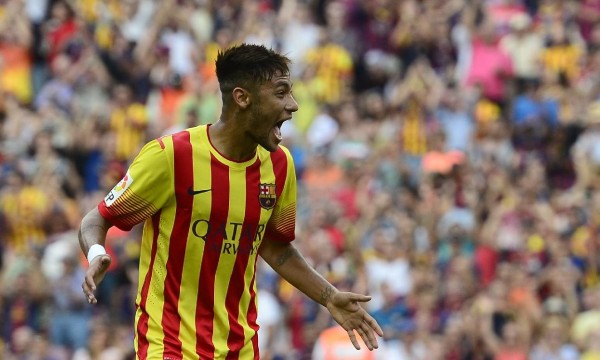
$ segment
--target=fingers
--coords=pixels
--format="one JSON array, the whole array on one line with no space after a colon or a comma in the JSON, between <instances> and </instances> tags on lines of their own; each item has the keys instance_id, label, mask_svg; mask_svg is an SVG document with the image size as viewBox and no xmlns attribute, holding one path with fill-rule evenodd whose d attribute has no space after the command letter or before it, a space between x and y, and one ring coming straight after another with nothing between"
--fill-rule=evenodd
<instances>
[{"instance_id":1,"label":"fingers","mask_svg":"<svg viewBox=\"0 0 600 360\"><path fill-rule=\"evenodd\" d=\"M361 336L363 340L369 349L370 350L377 349L378 347L378 342L375 336L374 337L373 329L365 322L364 322L360 325L359 329L359 333Z\"/></svg>"},{"instance_id":2,"label":"fingers","mask_svg":"<svg viewBox=\"0 0 600 360\"><path fill-rule=\"evenodd\" d=\"M96 304L97 300L95 296L96 286L102 279L105 273L108 269L110 265L111 261L110 256L106 255L102 255L93 259L87 271L82 287L83 291L86 296L88 303L92 304Z\"/></svg>"},{"instance_id":3,"label":"fingers","mask_svg":"<svg viewBox=\"0 0 600 360\"><path fill-rule=\"evenodd\" d=\"M361 302L367 302L371 300L371 296L368 296L360 294L352 293L348 293L348 298L350 301Z\"/></svg>"},{"instance_id":4,"label":"fingers","mask_svg":"<svg viewBox=\"0 0 600 360\"><path fill-rule=\"evenodd\" d=\"M93 279L93 274L90 272L86 272L86 275L83 283L82 286L83 291L86 296L88 303L92 304L96 304L97 303L97 299L95 298L94 291L96 290L96 286Z\"/></svg>"},{"instance_id":5,"label":"fingers","mask_svg":"<svg viewBox=\"0 0 600 360\"><path fill-rule=\"evenodd\" d=\"M360 350L360 346L355 335L353 330L352 329L348 329L350 330L347 330L348 335L352 343L356 350Z\"/></svg>"},{"instance_id":6,"label":"fingers","mask_svg":"<svg viewBox=\"0 0 600 360\"><path fill-rule=\"evenodd\" d=\"M364 322L372 329L381 337L383 337L384 336L383 331L375 319L367 313L365 313L365 317Z\"/></svg>"},{"instance_id":7,"label":"fingers","mask_svg":"<svg viewBox=\"0 0 600 360\"><path fill-rule=\"evenodd\" d=\"M378 324L369 314L365 312L362 321L355 323L355 325L350 325L351 329L345 328L348 334L352 343L357 350L360 350L360 346L358 342L354 333L354 329L358 333L369 350L373 350L379 347L377 339L375 335L383 336L383 332Z\"/></svg>"},{"instance_id":8,"label":"fingers","mask_svg":"<svg viewBox=\"0 0 600 360\"><path fill-rule=\"evenodd\" d=\"M353 329L358 333L369 350L371 351L378 348L378 342L373 333L372 329L365 323ZM360 345L353 330L347 330L348 335L354 347L358 350L360 350Z\"/></svg>"},{"instance_id":9,"label":"fingers","mask_svg":"<svg viewBox=\"0 0 600 360\"><path fill-rule=\"evenodd\" d=\"M369 350L373 350L372 346L369 341L368 339L368 335L365 332L361 327L357 327L356 330Z\"/></svg>"}]
</instances>

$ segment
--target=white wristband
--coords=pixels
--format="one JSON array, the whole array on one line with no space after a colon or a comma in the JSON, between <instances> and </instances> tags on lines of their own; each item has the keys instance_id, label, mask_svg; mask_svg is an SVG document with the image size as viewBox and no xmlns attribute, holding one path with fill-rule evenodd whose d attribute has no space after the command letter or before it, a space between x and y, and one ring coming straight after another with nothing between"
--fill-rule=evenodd
<instances>
[{"instance_id":1,"label":"white wristband","mask_svg":"<svg viewBox=\"0 0 600 360\"><path fill-rule=\"evenodd\" d=\"M98 256L108 254L103 246L98 244L95 244L90 247L87 257L88 260L88 264L92 262L92 260Z\"/></svg>"}]
</instances>

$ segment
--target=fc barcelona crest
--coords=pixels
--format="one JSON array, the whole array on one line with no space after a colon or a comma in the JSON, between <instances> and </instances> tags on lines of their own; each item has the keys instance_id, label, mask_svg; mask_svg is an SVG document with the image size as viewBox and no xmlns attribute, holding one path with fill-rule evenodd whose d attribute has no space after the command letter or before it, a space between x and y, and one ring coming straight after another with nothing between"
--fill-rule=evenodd
<instances>
[{"instance_id":1,"label":"fc barcelona crest","mask_svg":"<svg viewBox=\"0 0 600 360\"><path fill-rule=\"evenodd\" d=\"M259 187L259 197L258 195L260 206L265 209L272 209L276 202L276 184L260 184Z\"/></svg>"}]
</instances>

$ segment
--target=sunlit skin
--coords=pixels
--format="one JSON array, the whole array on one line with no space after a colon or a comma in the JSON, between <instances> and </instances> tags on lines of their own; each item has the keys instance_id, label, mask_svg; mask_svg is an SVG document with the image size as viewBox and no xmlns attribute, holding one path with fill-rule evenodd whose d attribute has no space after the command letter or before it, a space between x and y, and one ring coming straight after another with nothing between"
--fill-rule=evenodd
<instances>
[{"instance_id":1,"label":"sunlit skin","mask_svg":"<svg viewBox=\"0 0 600 360\"><path fill-rule=\"evenodd\" d=\"M258 87L254 91L240 87L233 88L231 106L224 106L222 118L208 129L213 146L222 154L231 160L242 161L250 159L255 153L256 149L259 145L272 152L277 150L278 146L282 139L281 132L281 125L292 118L292 114L298 110L298 104L293 96L292 89L293 84L288 74L278 73Z\"/></svg>"}]
</instances>

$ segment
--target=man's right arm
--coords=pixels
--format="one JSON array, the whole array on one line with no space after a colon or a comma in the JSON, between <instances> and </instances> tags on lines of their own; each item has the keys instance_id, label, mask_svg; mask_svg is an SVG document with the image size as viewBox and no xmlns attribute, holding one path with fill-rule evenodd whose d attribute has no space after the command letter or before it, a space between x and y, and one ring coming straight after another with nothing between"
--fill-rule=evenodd
<instances>
[{"instance_id":1,"label":"man's right arm","mask_svg":"<svg viewBox=\"0 0 600 360\"><path fill-rule=\"evenodd\" d=\"M112 189L102 201L84 217L81 223L79 233L79 242L82 250L88 258L89 265L82 287L89 303L95 304L97 300L94 294L96 287L102 280L111 262L110 256L106 254L104 246L108 229L113 226L125 231L129 231L134 226L147 219L157 212L170 198L173 194L172 166L166 151L172 152L172 140L169 136L159 141L155 140L147 143L133 161L125 175Z\"/></svg>"},{"instance_id":2,"label":"man's right arm","mask_svg":"<svg viewBox=\"0 0 600 360\"><path fill-rule=\"evenodd\" d=\"M97 244L104 246L107 232L111 225L105 218L100 215L97 207L95 207L89 212L88 212L82 220L79 231L79 244L86 257L91 246Z\"/></svg>"},{"instance_id":3,"label":"man's right arm","mask_svg":"<svg viewBox=\"0 0 600 360\"><path fill-rule=\"evenodd\" d=\"M111 227L111 223L101 215L97 208L94 208L84 217L81 223L79 231L79 242L81 249L86 257L88 257L89 265L82 287L84 293L89 303L95 304L97 301L95 294L96 287L102 280L110 264L111 260L110 256L105 253L97 255L92 258L89 257L89 252L93 245L99 245L104 249L107 231Z\"/></svg>"}]
</instances>

